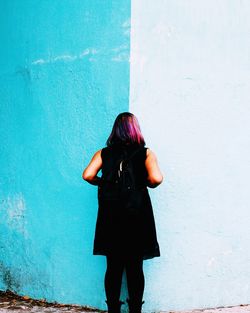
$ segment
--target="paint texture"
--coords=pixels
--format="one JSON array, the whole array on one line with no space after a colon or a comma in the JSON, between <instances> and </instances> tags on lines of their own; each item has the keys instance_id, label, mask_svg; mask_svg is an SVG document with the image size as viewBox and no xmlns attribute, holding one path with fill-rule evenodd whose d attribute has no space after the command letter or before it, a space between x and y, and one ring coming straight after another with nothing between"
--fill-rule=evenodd
<instances>
[{"instance_id":1,"label":"paint texture","mask_svg":"<svg viewBox=\"0 0 250 313\"><path fill-rule=\"evenodd\" d=\"M106 308L103 279L106 262L104 257L92 255L92 249L97 209L97 188L82 180L82 173L94 153L103 147L111 129L113 121L118 113L128 110L129 82L130 17L130 1L102 1L60 0L49 1L13 0L0 2L1 15L0 22L1 53L0 64L0 95L1 99L0 136L1 144L0 165L0 289L4 290L8 288L22 295L26 294L34 298L45 298L49 301L54 301L94 306L102 309Z\"/></svg>"},{"instance_id":2,"label":"paint texture","mask_svg":"<svg viewBox=\"0 0 250 313\"><path fill-rule=\"evenodd\" d=\"M0 141L0 290L10 289L22 295L66 303L76 303L106 309L103 279L106 266L105 257L92 255L93 240L97 210L97 189L82 180L81 174L95 151L103 147L118 113L129 110L137 116L147 145L155 152L164 177L162 185L150 191L162 257L144 262L145 286L143 311L148 312L224 306L250 302L249 265L249 204L248 181L250 174L249 151L250 147L249 136L249 58L250 4L247 0L217 1L181 0L131 1L131 45L130 40L130 1L124 0L99 1L63 0L25 1L0 1L0 37L1 41L0 62ZM123 279L121 299L126 297L126 280Z\"/></svg>"},{"instance_id":3,"label":"paint texture","mask_svg":"<svg viewBox=\"0 0 250 313\"><path fill-rule=\"evenodd\" d=\"M151 1L137 0L132 2L131 22L130 110L138 116L147 145L155 152L164 176L164 182L155 190L151 190L162 257L144 265L147 274L145 296L145 310L162 310L167 311L233 305L250 302L249 240L250 236L249 217L249 188L250 166L249 157L250 143L249 139L250 125L249 96L250 84L249 38L250 24L250 1L235 1L163 0Z\"/></svg>"}]
</instances>

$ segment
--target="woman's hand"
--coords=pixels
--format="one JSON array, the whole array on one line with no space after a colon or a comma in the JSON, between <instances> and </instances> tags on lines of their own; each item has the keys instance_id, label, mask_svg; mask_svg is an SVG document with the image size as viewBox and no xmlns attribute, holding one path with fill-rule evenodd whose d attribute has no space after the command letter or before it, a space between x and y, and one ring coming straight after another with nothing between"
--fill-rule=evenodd
<instances>
[{"instance_id":1,"label":"woman's hand","mask_svg":"<svg viewBox=\"0 0 250 313\"><path fill-rule=\"evenodd\" d=\"M83 172L82 174L82 178L92 185L99 185L101 178L97 176L97 174L101 168L102 166L101 149L94 154L90 162Z\"/></svg>"}]
</instances>

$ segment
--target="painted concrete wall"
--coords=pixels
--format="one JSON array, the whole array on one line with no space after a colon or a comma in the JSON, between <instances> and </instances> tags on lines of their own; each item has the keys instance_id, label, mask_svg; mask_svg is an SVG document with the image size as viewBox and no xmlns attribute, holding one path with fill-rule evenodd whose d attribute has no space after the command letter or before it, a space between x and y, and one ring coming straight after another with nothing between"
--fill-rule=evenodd
<instances>
[{"instance_id":1,"label":"painted concrete wall","mask_svg":"<svg viewBox=\"0 0 250 313\"><path fill-rule=\"evenodd\" d=\"M122 111L128 111L129 81L130 5L128 0L110 1L95 0L87 1L78 0L26 1L13 0L0 2L0 39L1 43L0 60L0 96L1 100L0 133L1 148L0 163L0 290L8 288L20 294L65 303L86 304L106 309L103 280L106 263L105 257L92 255L92 248L97 210L97 188L86 183L81 176L91 157L95 151L103 147L116 115Z\"/></svg>"},{"instance_id":2,"label":"painted concrete wall","mask_svg":"<svg viewBox=\"0 0 250 313\"><path fill-rule=\"evenodd\" d=\"M0 165L0 289L9 288L19 293L58 302L86 304L106 309L103 281L106 263L104 257L91 255L97 210L96 188L82 181L81 174L93 153L103 146L117 113L129 110L137 115L148 146L155 152L164 175L164 183L154 190L150 190L162 257L144 261L145 287L143 311L148 312L155 310L186 309L245 303L249 303L249 237L248 179L250 172L249 153L249 48L248 41L250 4L246 1L219 1L180 0L132 1L130 42L130 1L79 1L48 1L1 1L0 36L2 45L0 61L0 94L1 98L0 133L1 144ZM124 278L121 299L126 297L126 282Z\"/></svg>"},{"instance_id":3,"label":"painted concrete wall","mask_svg":"<svg viewBox=\"0 0 250 313\"><path fill-rule=\"evenodd\" d=\"M130 80L130 110L138 116L149 147L156 153L165 178L164 182L155 190L151 190L162 256L144 264L147 277L145 297L149 302L148 308L166 310L200 308L246 303L250 303L250 259L249 240L250 236L249 189L250 166L249 157L250 143L249 139L250 125L249 95L250 85L250 48L249 43L250 21L250 1L242 1L158 0L154 1L134 0L131 7L131 57Z\"/></svg>"}]
</instances>

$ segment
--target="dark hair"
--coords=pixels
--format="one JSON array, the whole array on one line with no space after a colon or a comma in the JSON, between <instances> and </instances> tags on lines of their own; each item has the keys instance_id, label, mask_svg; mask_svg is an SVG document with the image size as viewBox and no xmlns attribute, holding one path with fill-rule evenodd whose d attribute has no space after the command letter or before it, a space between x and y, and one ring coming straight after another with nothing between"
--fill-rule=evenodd
<instances>
[{"instance_id":1,"label":"dark hair","mask_svg":"<svg viewBox=\"0 0 250 313\"><path fill-rule=\"evenodd\" d=\"M139 123L135 115L129 112L121 112L123 113L118 114L114 122L112 130L106 142L107 146L110 146L116 144L136 144L144 146L146 144L140 128Z\"/></svg>"}]
</instances>

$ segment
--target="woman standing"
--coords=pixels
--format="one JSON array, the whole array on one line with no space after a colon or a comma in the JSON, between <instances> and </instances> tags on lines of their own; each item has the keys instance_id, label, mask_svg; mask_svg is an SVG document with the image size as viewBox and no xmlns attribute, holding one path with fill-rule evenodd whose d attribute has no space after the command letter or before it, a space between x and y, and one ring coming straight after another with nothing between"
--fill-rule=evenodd
<instances>
[{"instance_id":1,"label":"woman standing","mask_svg":"<svg viewBox=\"0 0 250 313\"><path fill-rule=\"evenodd\" d=\"M121 306L124 302L120 300L120 294L123 270L126 269L127 284L129 297L127 301L130 313L140 313L141 310L144 288L143 260L149 259L160 256L160 249L157 239L154 216L151 201L147 187L154 188L162 183L163 177L158 165L156 156L153 151L147 148L137 119L135 115L129 112L124 112L119 114L116 118L110 135L106 142L107 146L97 151L93 156L90 162L82 174L83 179L89 183L98 186L98 213L97 217L93 250L94 255L106 255L107 266L104 283L106 295L106 301L109 313L119 313ZM140 207L128 212L125 205L126 199L118 199L118 201L102 201L101 193L102 179L112 172L119 161L123 156L130 157L131 161L136 189L133 195ZM102 169L102 177L96 176L100 169Z\"/></svg>"}]
</instances>

